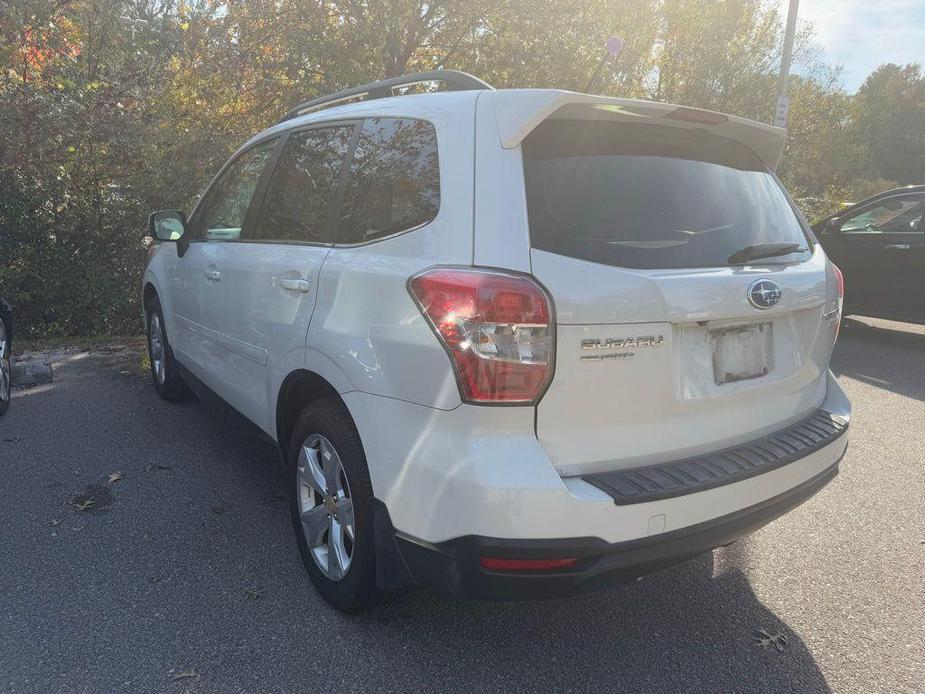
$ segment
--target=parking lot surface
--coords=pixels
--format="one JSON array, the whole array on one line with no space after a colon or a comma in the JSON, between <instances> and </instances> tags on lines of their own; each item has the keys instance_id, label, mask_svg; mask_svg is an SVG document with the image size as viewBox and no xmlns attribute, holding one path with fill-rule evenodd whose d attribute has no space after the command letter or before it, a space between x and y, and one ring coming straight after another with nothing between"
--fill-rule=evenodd
<instances>
[{"instance_id":1,"label":"parking lot surface","mask_svg":"<svg viewBox=\"0 0 925 694\"><path fill-rule=\"evenodd\" d=\"M925 692L925 328L858 318L843 327L832 367L854 403L851 442L838 478L808 503L741 542L622 587L563 600L533 603L464 602L418 589L368 616L348 617L335 612L317 597L301 567L283 500L284 484L274 449L236 415L213 403L166 404L158 399L134 348L54 354L55 383L16 391L9 414L0 423L0 692L455 692L646 691L785 692Z\"/></svg>"}]
</instances>

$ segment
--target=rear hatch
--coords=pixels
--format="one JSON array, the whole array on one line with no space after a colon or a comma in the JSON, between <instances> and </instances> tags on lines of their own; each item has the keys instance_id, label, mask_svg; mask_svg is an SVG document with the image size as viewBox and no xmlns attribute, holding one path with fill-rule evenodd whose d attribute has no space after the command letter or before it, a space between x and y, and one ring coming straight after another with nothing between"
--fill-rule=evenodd
<instances>
[{"instance_id":1,"label":"rear hatch","mask_svg":"<svg viewBox=\"0 0 925 694\"><path fill-rule=\"evenodd\" d=\"M835 332L823 319L827 300L826 259L757 149L703 124L678 126L647 118L634 121L577 118L573 112L560 113L534 125L522 142L533 274L546 286L555 302L557 323L555 375L537 410L537 436L562 475L571 475L654 464L716 450L757 438L803 418L824 400L826 375Z\"/></svg>"}]
</instances>

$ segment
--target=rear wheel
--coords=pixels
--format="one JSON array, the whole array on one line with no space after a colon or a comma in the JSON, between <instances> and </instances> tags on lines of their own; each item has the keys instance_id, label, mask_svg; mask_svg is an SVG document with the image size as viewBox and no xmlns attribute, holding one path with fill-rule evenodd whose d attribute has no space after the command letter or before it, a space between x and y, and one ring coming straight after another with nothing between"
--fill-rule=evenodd
<instances>
[{"instance_id":1,"label":"rear wheel","mask_svg":"<svg viewBox=\"0 0 925 694\"><path fill-rule=\"evenodd\" d=\"M155 295L148 307L148 351L152 378L156 389L161 398L168 401L175 401L182 400L188 395L188 391L178 372L171 348L168 340L162 310L158 299Z\"/></svg>"},{"instance_id":2,"label":"rear wheel","mask_svg":"<svg viewBox=\"0 0 925 694\"><path fill-rule=\"evenodd\" d=\"M351 613L366 611L380 603L385 594L376 587L372 510L372 490L364 452L354 423L341 403L331 398L308 405L299 416L292 435L288 459L291 518L300 555L314 585L323 598L339 610Z\"/></svg>"},{"instance_id":3,"label":"rear wheel","mask_svg":"<svg viewBox=\"0 0 925 694\"><path fill-rule=\"evenodd\" d=\"M6 324L0 319L0 415L4 415L9 408L11 399L11 344Z\"/></svg>"}]
</instances>

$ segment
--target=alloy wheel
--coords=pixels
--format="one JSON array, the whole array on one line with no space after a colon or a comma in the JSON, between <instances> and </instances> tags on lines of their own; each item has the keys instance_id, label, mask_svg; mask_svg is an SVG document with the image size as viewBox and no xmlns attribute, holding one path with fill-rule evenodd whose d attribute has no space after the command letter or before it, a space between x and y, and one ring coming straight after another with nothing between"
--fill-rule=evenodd
<instances>
[{"instance_id":1,"label":"alloy wheel","mask_svg":"<svg viewBox=\"0 0 925 694\"><path fill-rule=\"evenodd\" d=\"M163 333L159 315L155 313L151 318L149 334L149 345L151 364L158 384L163 385L166 377L166 372L165 355L163 341Z\"/></svg>"},{"instance_id":2,"label":"alloy wheel","mask_svg":"<svg viewBox=\"0 0 925 694\"><path fill-rule=\"evenodd\" d=\"M334 582L344 578L351 565L355 544L354 508L346 473L342 461L335 448L327 438L319 434L311 434L302 444L298 461L296 480L298 505L303 535L315 563L325 576Z\"/></svg>"}]
</instances>

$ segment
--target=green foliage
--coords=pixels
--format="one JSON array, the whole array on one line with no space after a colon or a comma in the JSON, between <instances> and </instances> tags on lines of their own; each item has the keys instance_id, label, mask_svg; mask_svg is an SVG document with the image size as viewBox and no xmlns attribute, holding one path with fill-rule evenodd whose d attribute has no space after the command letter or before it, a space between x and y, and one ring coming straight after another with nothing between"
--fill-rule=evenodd
<instances>
[{"instance_id":1,"label":"green foliage","mask_svg":"<svg viewBox=\"0 0 925 694\"><path fill-rule=\"evenodd\" d=\"M237 145L274 121L294 103L353 84L410 71L441 67L467 70L500 87L557 87L585 91L609 34L620 34L628 41L622 54L603 71L594 92L696 105L768 122L774 103L783 26L778 4L757 0L335 0L6 0L0 7L0 291L15 304L20 334L34 336L84 335L138 330L138 286L145 258L143 235L147 213L157 208L191 208L197 194ZM797 35L791 93L790 139L781 175L812 219L828 212L839 203L893 183L925 181L925 83L917 66L881 66L854 97L838 87L838 74L822 62L806 25Z\"/></svg>"}]
</instances>

